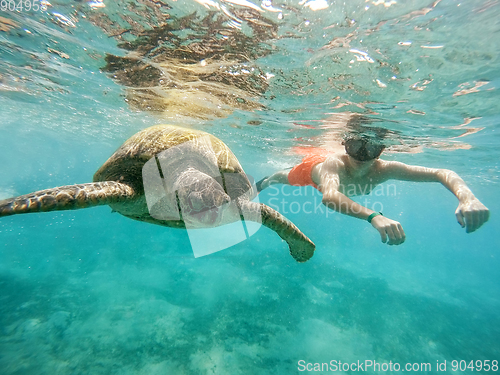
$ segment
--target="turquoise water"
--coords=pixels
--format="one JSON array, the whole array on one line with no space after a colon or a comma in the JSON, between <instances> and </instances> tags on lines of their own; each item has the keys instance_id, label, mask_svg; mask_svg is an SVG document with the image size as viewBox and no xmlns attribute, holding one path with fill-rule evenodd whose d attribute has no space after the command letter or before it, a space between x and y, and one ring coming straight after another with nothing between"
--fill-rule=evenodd
<instances>
[{"instance_id":1,"label":"turquoise water","mask_svg":"<svg viewBox=\"0 0 500 375\"><path fill-rule=\"evenodd\" d=\"M404 365L430 363L432 368L418 367L427 373L448 373L487 373L477 367L453 368L453 361L500 361L500 292L498 218L499 165L500 5L499 1L426 1L272 2L220 1L208 2L180 0L159 2L51 2L47 11L0 11L0 57L1 161L0 199L50 187L91 181L92 175L123 141L139 130L158 123L174 123L211 132L231 147L247 173L259 179L278 169L294 165L301 159L301 150L316 146L330 151L344 128L339 114L360 113L373 121L369 126L385 130L390 147L383 159L455 170L491 212L491 220L475 233L466 234L455 220L456 198L440 185L391 181L383 194L355 198L370 208L379 205L386 216L402 222L408 240L396 248L381 243L378 234L365 222L320 209L304 212L308 202L320 202L321 196L311 188L267 189L258 199L280 210L317 244L315 256L303 265L295 262L278 236L266 228L231 248L195 259L186 232L132 221L105 207L0 218L0 374L297 374L317 363L371 361ZM398 373L382 366L367 373Z\"/></svg>"}]
</instances>

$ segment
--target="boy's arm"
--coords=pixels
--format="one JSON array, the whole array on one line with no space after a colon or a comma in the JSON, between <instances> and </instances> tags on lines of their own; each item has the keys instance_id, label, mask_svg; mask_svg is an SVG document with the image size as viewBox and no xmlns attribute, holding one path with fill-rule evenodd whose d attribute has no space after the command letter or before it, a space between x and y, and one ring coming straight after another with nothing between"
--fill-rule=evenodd
<instances>
[{"instance_id":1,"label":"boy's arm","mask_svg":"<svg viewBox=\"0 0 500 375\"><path fill-rule=\"evenodd\" d=\"M335 162L330 162L322 167L320 190L323 194L322 203L329 208L341 213L364 220L367 220L369 216L376 212L353 201L339 191L340 180L338 173L338 167ZM405 241L405 234L401 224L382 215L377 215L371 219L371 224L380 234L382 242L391 245L399 245Z\"/></svg>"},{"instance_id":2,"label":"boy's arm","mask_svg":"<svg viewBox=\"0 0 500 375\"><path fill-rule=\"evenodd\" d=\"M383 169L385 176L389 179L393 179L422 182L439 182L454 194L459 199L459 206L455 212L457 220L461 226L466 228L467 233L473 232L483 225L489 218L489 211L474 195L460 176L452 170L429 168L418 166L413 166L398 162L386 162Z\"/></svg>"},{"instance_id":3,"label":"boy's arm","mask_svg":"<svg viewBox=\"0 0 500 375\"><path fill-rule=\"evenodd\" d=\"M288 184L288 174L290 170L291 169L286 169L288 170L284 170L276 172L270 176L268 176L262 179L256 183L257 191L259 192L265 189L271 185L279 183L284 184Z\"/></svg>"}]
</instances>

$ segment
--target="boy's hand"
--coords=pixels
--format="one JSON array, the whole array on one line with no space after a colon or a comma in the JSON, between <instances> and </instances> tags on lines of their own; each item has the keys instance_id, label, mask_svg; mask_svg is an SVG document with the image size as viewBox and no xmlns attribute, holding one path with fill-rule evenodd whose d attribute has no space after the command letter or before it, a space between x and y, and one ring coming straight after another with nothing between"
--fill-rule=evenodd
<instances>
[{"instance_id":1,"label":"boy's hand","mask_svg":"<svg viewBox=\"0 0 500 375\"><path fill-rule=\"evenodd\" d=\"M403 229L400 223L396 221L387 218L381 215L378 215L373 218L371 222L372 226L380 232L382 243L386 243L389 245L397 245L402 244L405 240L405 234Z\"/></svg>"},{"instance_id":2,"label":"boy's hand","mask_svg":"<svg viewBox=\"0 0 500 375\"><path fill-rule=\"evenodd\" d=\"M461 202L455 212L458 223L462 226L462 228L466 227L466 233L470 233L473 232L483 225L489 218L489 211L477 198L473 198L473 199Z\"/></svg>"}]
</instances>

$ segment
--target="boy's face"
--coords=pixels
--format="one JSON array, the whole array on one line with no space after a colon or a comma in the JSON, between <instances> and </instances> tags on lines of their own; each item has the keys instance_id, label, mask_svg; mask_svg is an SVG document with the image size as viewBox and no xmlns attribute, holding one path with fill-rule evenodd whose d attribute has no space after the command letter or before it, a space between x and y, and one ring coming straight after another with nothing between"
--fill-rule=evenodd
<instances>
[{"instance_id":1,"label":"boy's face","mask_svg":"<svg viewBox=\"0 0 500 375\"><path fill-rule=\"evenodd\" d=\"M349 139L344 142L346 153L353 158L358 161L362 162L372 160L378 158L382 152L385 147L384 145L361 138L355 138L353 139Z\"/></svg>"}]
</instances>

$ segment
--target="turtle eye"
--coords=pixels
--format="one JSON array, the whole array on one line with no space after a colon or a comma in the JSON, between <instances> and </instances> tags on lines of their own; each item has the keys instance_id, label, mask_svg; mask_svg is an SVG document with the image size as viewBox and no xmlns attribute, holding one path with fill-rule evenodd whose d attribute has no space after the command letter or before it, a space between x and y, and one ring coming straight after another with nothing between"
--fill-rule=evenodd
<instances>
[{"instance_id":1,"label":"turtle eye","mask_svg":"<svg viewBox=\"0 0 500 375\"><path fill-rule=\"evenodd\" d=\"M192 209L196 211L201 211L205 206L205 205L202 198L200 193L194 192L190 194L189 195L189 202Z\"/></svg>"}]
</instances>

